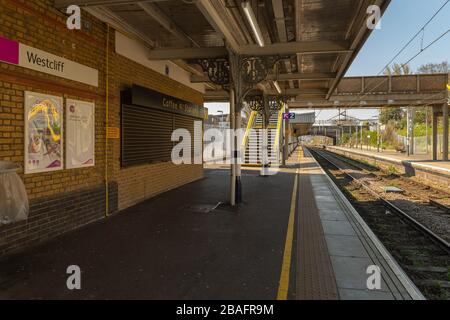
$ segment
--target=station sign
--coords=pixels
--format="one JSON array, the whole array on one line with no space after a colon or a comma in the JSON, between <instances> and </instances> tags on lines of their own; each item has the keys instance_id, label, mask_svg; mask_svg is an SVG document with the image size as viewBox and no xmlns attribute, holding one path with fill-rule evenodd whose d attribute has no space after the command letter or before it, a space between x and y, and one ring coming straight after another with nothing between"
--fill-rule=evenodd
<instances>
[{"instance_id":1,"label":"station sign","mask_svg":"<svg viewBox=\"0 0 450 320\"><path fill-rule=\"evenodd\" d=\"M295 113L283 113L283 119L286 120L291 120L295 119Z\"/></svg>"},{"instance_id":2,"label":"station sign","mask_svg":"<svg viewBox=\"0 0 450 320\"><path fill-rule=\"evenodd\" d=\"M6 63L37 71L75 81L86 84L91 86L98 87L99 77L98 70L80 64L62 57L57 56L52 54L23 44L6 38L0 37L0 62Z\"/></svg>"}]
</instances>

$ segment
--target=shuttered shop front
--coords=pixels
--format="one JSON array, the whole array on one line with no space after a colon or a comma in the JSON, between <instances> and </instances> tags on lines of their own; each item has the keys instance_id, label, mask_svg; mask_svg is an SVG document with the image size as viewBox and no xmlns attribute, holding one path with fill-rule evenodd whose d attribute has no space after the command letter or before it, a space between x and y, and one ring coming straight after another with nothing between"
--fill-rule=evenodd
<instances>
[{"instance_id":1,"label":"shuttered shop front","mask_svg":"<svg viewBox=\"0 0 450 320\"><path fill-rule=\"evenodd\" d=\"M143 87L134 86L131 90L123 93L121 116L122 122L121 159L122 167L126 167L157 162L164 162L171 161L172 150L175 144L180 142L171 142L172 132L177 129L185 129L189 131L191 138L191 157L194 157L194 149L195 143L198 143L199 138L195 136L195 121L199 121L200 125L200 132L201 138L203 108L192 103L180 100Z\"/></svg>"}]
</instances>

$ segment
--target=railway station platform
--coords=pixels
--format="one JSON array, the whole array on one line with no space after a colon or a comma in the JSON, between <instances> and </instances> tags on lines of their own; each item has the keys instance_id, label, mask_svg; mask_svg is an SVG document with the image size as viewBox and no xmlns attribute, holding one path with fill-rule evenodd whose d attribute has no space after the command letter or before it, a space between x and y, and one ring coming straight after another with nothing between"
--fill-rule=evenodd
<instances>
[{"instance_id":1,"label":"railway station platform","mask_svg":"<svg viewBox=\"0 0 450 320\"><path fill-rule=\"evenodd\" d=\"M256 168L243 171L245 203L235 209L220 203L227 198L226 187L229 182L229 171L218 168L206 170L205 178L160 195L128 209L108 219L71 232L40 245L2 259L0 274L0 299L266 299L408 299L421 297L405 275L351 209L312 157L298 149L279 173L269 177L260 177ZM82 273L82 290L69 291L66 286L66 268L71 265L79 266ZM366 268L374 264L380 266L382 279L381 290L368 290Z\"/></svg>"},{"instance_id":2,"label":"railway station platform","mask_svg":"<svg viewBox=\"0 0 450 320\"><path fill-rule=\"evenodd\" d=\"M363 149L350 148L335 146L327 146L327 149L356 159L361 159L370 163L375 164L380 167L391 171L395 169L398 173L417 178L424 182L433 186L450 187L450 161L436 161L430 160L430 155L417 155L407 156L406 154L390 151L386 151L380 152Z\"/></svg>"},{"instance_id":3,"label":"railway station platform","mask_svg":"<svg viewBox=\"0 0 450 320\"><path fill-rule=\"evenodd\" d=\"M322 169L306 148L304 154L300 161L300 167L299 230L299 265L305 267L298 270L299 275L297 285L300 292L305 292L304 284L310 282L311 292L323 298L324 282L330 284L327 294L336 295L340 299L347 300L360 299L369 300L380 299L384 300L397 299L404 300L424 298L419 291L410 280L344 196ZM367 284L368 275L367 271L370 266L376 266L380 268L382 279L381 288L377 290L369 290ZM328 270L333 270L326 277L317 266L329 265ZM333 289L332 280L334 276L335 286Z\"/></svg>"}]
</instances>

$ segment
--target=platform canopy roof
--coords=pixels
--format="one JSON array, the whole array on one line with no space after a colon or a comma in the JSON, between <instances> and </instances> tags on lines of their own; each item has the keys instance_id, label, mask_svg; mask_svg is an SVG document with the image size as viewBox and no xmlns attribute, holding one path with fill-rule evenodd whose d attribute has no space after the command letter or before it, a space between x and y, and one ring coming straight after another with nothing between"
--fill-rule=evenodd
<instances>
[{"instance_id":1,"label":"platform canopy roof","mask_svg":"<svg viewBox=\"0 0 450 320\"><path fill-rule=\"evenodd\" d=\"M201 67L192 60L203 58L217 58L226 57L229 50L247 57L261 57L276 56L283 57L276 72L270 71L265 81L261 84L267 93L276 94L281 89L282 93L292 96L301 101L315 99L329 99L345 73L365 42L372 30L367 27L368 7L377 4L383 14L391 0L196 0L153 0L149 1L109 0L55 0L55 6L64 10L70 5L77 4L87 11L121 31L131 35L145 43L149 49L148 58L154 60L172 60L193 74L191 82L203 82L207 83L206 101L228 101L228 93L216 84L212 84ZM253 14L253 21L248 15Z\"/></svg>"}]
</instances>

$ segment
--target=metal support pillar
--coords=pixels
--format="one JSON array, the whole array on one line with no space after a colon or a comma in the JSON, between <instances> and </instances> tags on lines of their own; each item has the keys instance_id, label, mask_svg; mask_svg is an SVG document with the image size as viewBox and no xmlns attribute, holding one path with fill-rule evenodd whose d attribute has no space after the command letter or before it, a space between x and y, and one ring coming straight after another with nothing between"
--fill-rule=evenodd
<instances>
[{"instance_id":1,"label":"metal support pillar","mask_svg":"<svg viewBox=\"0 0 450 320\"><path fill-rule=\"evenodd\" d=\"M380 152L383 153L383 133L380 127Z\"/></svg>"},{"instance_id":2,"label":"metal support pillar","mask_svg":"<svg viewBox=\"0 0 450 320\"><path fill-rule=\"evenodd\" d=\"M425 107L426 113L425 117L426 131L426 154L429 155L429 107L427 106Z\"/></svg>"},{"instance_id":3,"label":"metal support pillar","mask_svg":"<svg viewBox=\"0 0 450 320\"><path fill-rule=\"evenodd\" d=\"M433 107L432 118L432 158L435 162L438 158L438 116L437 109L434 105Z\"/></svg>"},{"instance_id":4,"label":"metal support pillar","mask_svg":"<svg viewBox=\"0 0 450 320\"><path fill-rule=\"evenodd\" d=\"M230 70L232 81L230 84L230 128L232 140L231 141L231 162L230 179L231 177L230 186L230 203L232 207L239 204L242 202L241 166L240 148L241 143L238 139L239 135L236 130L240 129L241 123L242 95L243 97L242 86L242 76L240 71L241 69L242 58L238 55L229 50Z\"/></svg>"},{"instance_id":5,"label":"metal support pillar","mask_svg":"<svg viewBox=\"0 0 450 320\"><path fill-rule=\"evenodd\" d=\"M235 156L236 148L236 139L234 134L236 127L236 119L235 115L236 111L235 98L235 92L232 87L230 90L230 142L231 150L230 161L231 165L230 176L230 202L231 206L236 206L236 187L237 175L236 164L237 160Z\"/></svg>"},{"instance_id":6,"label":"metal support pillar","mask_svg":"<svg viewBox=\"0 0 450 320\"><path fill-rule=\"evenodd\" d=\"M236 201L238 204L242 202L242 191L241 172L242 156L241 152L241 148L242 140L239 140L243 137L240 134L242 119L241 112L241 108L239 108L239 112L235 110L235 124L237 129L239 133L236 136L236 156L237 160L236 165L235 171L236 169Z\"/></svg>"},{"instance_id":7,"label":"metal support pillar","mask_svg":"<svg viewBox=\"0 0 450 320\"><path fill-rule=\"evenodd\" d=\"M350 123L349 132L349 142L348 142L350 149L352 146L352 127Z\"/></svg>"},{"instance_id":8,"label":"metal support pillar","mask_svg":"<svg viewBox=\"0 0 450 320\"><path fill-rule=\"evenodd\" d=\"M407 110L407 155L409 156L414 154L414 108L412 107L408 107Z\"/></svg>"},{"instance_id":9,"label":"metal support pillar","mask_svg":"<svg viewBox=\"0 0 450 320\"><path fill-rule=\"evenodd\" d=\"M449 159L448 155L449 151L449 106L445 102L442 107L443 119L443 158L442 156L443 161L448 161Z\"/></svg>"},{"instance_id":10,"label":"metal support pillar","mask_svg":"<svg viewBox=\"0 0 450 320\"><path fill-rule=\"evenodd\" d=\"M289 156L290 138L290 124L289 120L284 120L283 123L283 127L284 125L282 132L284 133L283 136L282 140L283 142L283 150L282 165L285 166L286 166L286 162ZM289 111L289 110L287 107L286 110L287 114Z\"/></svg>"},{"instance_id":11,"label":"metal support pillar","mask_svg":"<svg viewBox=\"0 0 450 320\"><path fill-rule=\"evenodd\" d=\"M260 175L263 176L267 176L268 174L268 169L267 165L268 159L268 142L267 129L265 124L266 120L266 116L263 114L262 118L263 118L262 130L262 134L261 159L261 166Z\"/></svg>"},{"instance_id":12,"label":"metal support pillar","mask_svg":"<svg viewBox=\"0 0 450 320\"><path fill-rule=\"evenodd\" d=\"M269 164L268 153L269 149L268 132L268 126L269 118L267 113L268 107L268 100L266 95L264 95L264 110L262 116L262 153L261 170L260 175L263 176L269 176Z\"/></svg>"},{"instance_id":13,"label":"metal support pillar","mask_svg":"<svg viewBox=\"0 0 450 320\"><path fill-rule=\"evenodd\" d=\"M377 125L377 151L379 154L380 150L380 145L381 143L380 140L381 142L380 137L380 124L378 120Z\"/></svg>"},{"instance_id":14,"label":"metal support pillar","mask_svg":"<svg viewBox=\"0 0 450 320\"><path fill-rule=\"evenodd\" d=\"M363 147L363 126L361 123L360 132L360 148L362 151Z\"/></svg>"}]
</instances>

